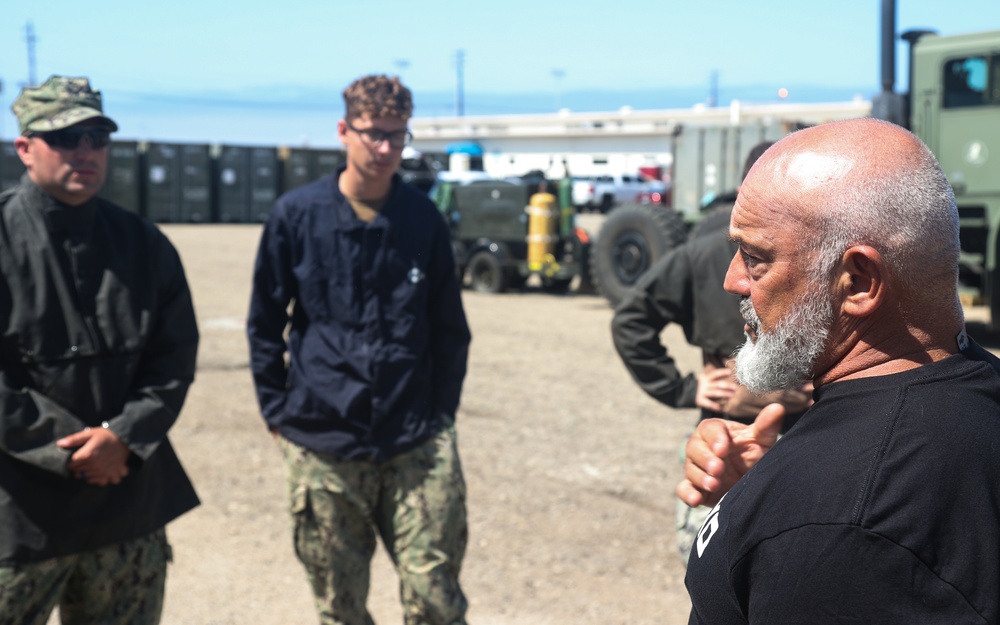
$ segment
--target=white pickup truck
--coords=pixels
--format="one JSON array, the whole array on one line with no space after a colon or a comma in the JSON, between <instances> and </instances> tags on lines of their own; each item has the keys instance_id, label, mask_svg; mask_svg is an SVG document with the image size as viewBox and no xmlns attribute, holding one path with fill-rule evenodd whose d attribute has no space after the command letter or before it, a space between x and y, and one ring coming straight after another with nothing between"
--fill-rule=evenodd
<instances>
[{"instance_id":1,"label":"white pickup truck","mask_svg":"<svg viewBox=\"0 0 1000 625\"><path fill-rule=\"evenodd\" d=\"M572 195L574 206L582 212L597 211L604 213L608 212L615 204L626 201L634 201L643 192L649 190L649 184L639 175L620 174L616 175L603 175L590 178L574 178L572 186Z\"/></svg>"}]
</instances>

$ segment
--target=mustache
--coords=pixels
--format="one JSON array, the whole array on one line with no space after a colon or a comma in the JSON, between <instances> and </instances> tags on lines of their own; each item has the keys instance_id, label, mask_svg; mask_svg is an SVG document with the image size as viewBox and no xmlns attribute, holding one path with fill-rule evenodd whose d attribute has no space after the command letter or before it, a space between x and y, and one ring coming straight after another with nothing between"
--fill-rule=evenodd
<instances>
[{"instance_id":1,"label":"mustache","mask_svg":"<svg viewBox=\"0 0 1000 625\"><path fill-rule=\"evenodd\" d=\"M746 322L754 332L759 334L760 320L753 307L750 297L741 295L739 305L741 314Z\"/></svg>"}]
</instances>

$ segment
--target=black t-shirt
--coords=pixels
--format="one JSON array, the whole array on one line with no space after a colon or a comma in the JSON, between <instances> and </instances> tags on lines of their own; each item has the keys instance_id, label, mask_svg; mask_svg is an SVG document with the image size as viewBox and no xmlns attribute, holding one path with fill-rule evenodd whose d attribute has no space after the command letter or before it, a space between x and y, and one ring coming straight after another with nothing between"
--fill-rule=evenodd
<instances>
[{"instance_id":1,"label":"black t-shirt","mask_svg":"<svg viewBox=\"0 0 1000 625\"><path fill-rule=\"evenodd\" d=\"M740 623L817 625L827 623L957 624L998 622L1000 610L1000 360L973 344L961 354L899 374L839 382L819 388L816 403L799 422L718 504L700 531L690 559L686 582L692 601L691 624L726 625Z\"/></svg>"}]
</instances>

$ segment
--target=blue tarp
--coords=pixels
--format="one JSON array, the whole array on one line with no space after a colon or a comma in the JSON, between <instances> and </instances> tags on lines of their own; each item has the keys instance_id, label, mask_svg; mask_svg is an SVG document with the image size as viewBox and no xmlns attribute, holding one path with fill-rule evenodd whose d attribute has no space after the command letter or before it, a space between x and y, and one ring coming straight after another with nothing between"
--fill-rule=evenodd
<instances>
[{"instance_id":1,"label":"blue tarp","mask_svg":"<svg viewBox=\"0 0 1000 625\"><path fill-rule=\"evenodd\" d=\"M476 143L472 142L457 142L447 145L445 149L448 154L468 154L472 156L483 156L483 148Z\"/></svg>"}]
</instances>

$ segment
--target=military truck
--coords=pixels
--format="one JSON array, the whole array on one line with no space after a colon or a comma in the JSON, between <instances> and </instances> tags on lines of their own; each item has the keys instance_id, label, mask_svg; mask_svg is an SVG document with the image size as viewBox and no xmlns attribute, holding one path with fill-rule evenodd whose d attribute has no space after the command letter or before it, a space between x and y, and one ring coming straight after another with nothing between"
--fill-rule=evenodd
<instances>
[{"instance_id":1,"label":"military truck","mask_svg":"<svg viewBox=\"0 0 1000 625\"><path fill-rule=\"evenodd\" d=\"M895 0L882 0L882 93L873 99L873 115L909 128L925 142L938 159L953 188L959 212L961 256L960 291L966 303L982 303L989 306L992 327L997 330L1000 320L1000 248L997 243L1000 232L1000 30L953 36L940 36L928 30L907 31L900 36L909 43L909 93L895 93L893 87L895 72Z\"/></svg>"},{"instance_id":2,"label":"military truck","mask_svg":"<svg viewBox=\"0 0 1000 625\"><path fill-rule=\"evenodd\" d=\"M994 328L1000 324L1000 144L1000 30L966 35L940 36L925 30L904 32L900 37L910 44L909 93L894 93L896 28L894 0L883 0L881 8L881 55L882 93L873 98L871 115L912 129L934 152L951 183L957 199L961 228L961 292L966 303L988 303ZM759 140L774 140L804 125L798 120L790 119L721 126L675 127L672 138L672 204L670 208L622 206L610 212L591 249L592 276L600 292L615 306L644 271L684 239L687 232L704 217L711 196L737 188L744 156Z\"/></svg>"},{"instance_id":3,"label":"military truck","mask_svg":"<svg viewBox=\"0 0 1000 625\"><path fill-rule=\"evenodd\" d=\"M480 180L461 185L445 183L436 188L432 196L450 226L457 270L464 284L475 291L493 293L523 288L532 276L537 276L541 287L549 292L564 293L569 290L574 279L579 276L577 288L584 291L591 289L588 271L589 235L576 225L575 212L565 187L560 191L556 184L519 183L500 180Z\"/></svg>"}]
</instances>

